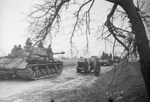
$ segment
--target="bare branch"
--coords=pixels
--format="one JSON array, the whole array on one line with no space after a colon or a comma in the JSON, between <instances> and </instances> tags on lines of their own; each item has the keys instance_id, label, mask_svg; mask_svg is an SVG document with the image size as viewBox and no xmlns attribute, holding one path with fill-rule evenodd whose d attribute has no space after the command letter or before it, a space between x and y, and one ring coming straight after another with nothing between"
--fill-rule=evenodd
<instances>
[{"instance_id":1,"label":"bare branch","mask_svg":"<svg viewBox=\"0 0 150 102\"><path fill-rule=\"evenodd\" d=\"M116 9L118 4L116 3L115 3L110 13L108 14L106 23L105 24L108 28L108 29L117 41L126 48L127 52L129 50L127 46L120 40L118 39L117 34L115 34L114 30L116 30L116 29L110 21L110 20L114 13Z\"/></svg>"}]
</instances>

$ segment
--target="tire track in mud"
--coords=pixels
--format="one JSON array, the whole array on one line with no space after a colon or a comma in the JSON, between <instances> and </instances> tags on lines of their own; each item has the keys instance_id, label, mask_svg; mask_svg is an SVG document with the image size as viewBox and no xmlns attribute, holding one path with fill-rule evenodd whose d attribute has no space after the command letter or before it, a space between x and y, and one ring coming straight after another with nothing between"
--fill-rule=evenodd
<instances>
[{"instance_id":1,"label":"tire track in mud","mask_svg":"<svg viewBox=\"0 0 150 102\"><path fill-rule=\"evenodd\" d=\"M21 79L17 79L9 80L0 81L0 101L5 102L11 102L12 99L17 99L18 96L23 94L24 95L28 94L29 93L37 93L47 91L58 91L64 89L73 89L85 84L85 82L87 86L89 86L98 78L93 75L90 75L86 76L86 77L79 73L76 73L76 68L74 67L66 67L68 68L64 68L61 75L57 76L53 76L49 78L33 81L26 81ZM106 72L107 71L112 68L105 68L107 69ZM102 69L103 71L105 69L103 67ZM105 71L104 71L102 72L104 73Z\"/></svg>"},{"instance_id":2,"label":"tire track in mud","mask_svg":"<svg viewBox=\"0 0 150 102\"><path fill-rule=\"evenodd\" d=\"M0 99L3 98L5 98L13 95L23 93L21 92L28 91L37 90L37 89L49 86L50 83L53 87L53 83L62 83L66 81L65 78L66 76L63 75L64 77L62 77L63 72L64 74L65 71L74 69L74 67L67 67L65 68L64 68L62 73L61 75L57 76L57 75L52 76L48 78L37 80L33 81L29 81L21 79L15 78L16 79L6 80L0 80ZM61 76L62 78L58 78ZM64 78L63 80L61 79Z\"/></svg>"}]
</instances>

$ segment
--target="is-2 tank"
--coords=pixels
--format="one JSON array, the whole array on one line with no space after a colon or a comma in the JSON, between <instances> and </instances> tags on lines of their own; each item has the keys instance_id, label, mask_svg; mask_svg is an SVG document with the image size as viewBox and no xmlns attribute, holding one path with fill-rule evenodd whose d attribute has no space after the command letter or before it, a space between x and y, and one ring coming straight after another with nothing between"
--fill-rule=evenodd
<instances>
[{"instance_id":1,"label":"is-2 tank","mask_svg":"<svg viewBox=\"0 0 150 102\"><path fill-rule=\"evenodd\" d=\"M66 52L54 53L50 50L52 49L41 47L35 47L31 45L27 45L22 49L16 49L16 51L13 51L7 56L0 58L0 78L9 78L13 76L16 76L25 79L29 79L34 80L49 77L55 75L60 75L63 69L63 62L58 60L54 60L53 55L54 54L63 54Z\"/></svg>"}]
</instances>

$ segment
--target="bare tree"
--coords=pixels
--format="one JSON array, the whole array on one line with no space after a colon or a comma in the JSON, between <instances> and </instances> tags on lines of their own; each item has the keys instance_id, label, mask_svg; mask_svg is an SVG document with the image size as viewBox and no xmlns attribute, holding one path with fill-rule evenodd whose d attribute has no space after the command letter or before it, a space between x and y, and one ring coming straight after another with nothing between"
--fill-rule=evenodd
<instances>
[{"instance_id":1,"label":"bare tree","mask_svg":"<svg viewBox=\"0 0 150 102\"><path fill-rule=\"evenodd\" d=\"M114 3L113 7L107 17L107 19L103 27L100 27L100 29L98 29L98 34L99 32L103 35L105 35L105 39L109 39L112 35L115 39L113 44L115 48L116 41L124 47L124 52L123 50L122 55L125 55L125 59L126 58L131 54L135 54L138 52L140 59L141 67L141 71L148 91L149 97L150 95L150 68L149 70L150 64L150 53L149 42L148 37L147 37L145 28L147 28L148 34L150 30L150 21L148 21L150 9L149 5L144 9L142 10L144 3L140 5L139 1L137 1L137 5L135 6L133 2L133 0L105 0L109 2ZM48 37L52 38L53 32L58 32L61 26L61 22L62 12L64 12L70 8L70 6L75 6L79 8L77 10L73 12L73 16L76 18L75 21L72 31L70 35L70 43L73 48L73 44L72 39L77 29L82 31L82 26L86 25L85 26L85 31L87 42L87 48L88 46L88 34L90 34L91 30L90 23L91 25L91 17L90 13L95 0L79 0L81 1L73 0L43 0L44 4L38 4L34 6L34 11L30 13L29 18L30 25L29 30L33 35L37 41L44 40ZM120 17L121 17L122 23L121 27L117 27L113 24L115 24L115 20L119 18ZM124 10L117 9L118 5L119 6ZM126 24L126 26L123 25Z\"/></svg>"},{"instance_id":2,"label":"bare tree","mask_svg":"<svg viewBox=\"0 0 150 102\"><path fill-rule=\"evenodd\" d=\"M149 70L150 64L150 53L149 42L148 38L146 34L144 23L143 24L142 18L139 12L141 10L136 7L135 6L132 0L106 0L113 3L114 3L114 5L111 11L107 17L106 25L108 28L108 29L117 41L123 45L128 52L131 51L127 45L121 41L117 38L118 34L120 37L120 35L117 29L110 20L114 13L118 5L122 7L126 13L128 18L129 18L131 24L132 32L131 31L132 36L135 36L135 39L131 39L131 44L133 44L133 48L135 49L131 50L134 51L137 47L137 50L139 54L141 67L141 71L147 88L149 96L150 96L150 68ZM128 41L130 45L130 40L128 40ZM131 36L130 38L132 38Z\"/></svg>"}]
</instances>

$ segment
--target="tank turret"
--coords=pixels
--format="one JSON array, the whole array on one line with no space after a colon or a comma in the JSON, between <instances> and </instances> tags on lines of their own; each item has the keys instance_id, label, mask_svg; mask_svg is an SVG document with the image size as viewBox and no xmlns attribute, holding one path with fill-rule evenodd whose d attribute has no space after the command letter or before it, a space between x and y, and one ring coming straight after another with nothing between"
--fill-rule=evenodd
<instances>
[{"instance_id":1,"label":"tank turret","mask_svg":"<svg viewBox=\"0 0 150 102\"><path fill-rule=\"evenodd\" d=\"M45 62L49 62L54 61L53 55L61 54L65 54L65 52L60 52L54 53L48 49L39 47L27 46L25 46L24 49L26 53L29 53L27 57L27 61L30 62L36 62L40 61Z\"/></svg>"}]
</instances>

